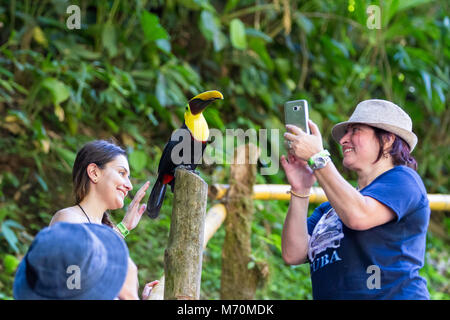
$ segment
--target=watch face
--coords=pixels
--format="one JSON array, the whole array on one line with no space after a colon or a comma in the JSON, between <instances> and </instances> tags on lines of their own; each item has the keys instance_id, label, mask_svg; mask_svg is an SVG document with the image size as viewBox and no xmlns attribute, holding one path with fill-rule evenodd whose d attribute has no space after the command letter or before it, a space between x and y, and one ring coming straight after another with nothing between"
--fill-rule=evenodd
<instances>
[{"instance_id":1,"label":"watch face","mask_svg":"<svg viewBox=\"0 0 450 320\"><path fill-rule=\"evenodd\" d=\"M326 161L325 160L324 158L320 157L317 159L316 159L315 163L317 167L320 167L324 165Z\"/></svg>"},{"instance_id":2,"label":"watch face","mask_svg":"<svg viewBox=\"0 0 450 320\"><path fill-rule=\"evenodd\" d=\"M315 159L314 164L314 170L319 169L320 169L326 166L328 158L329 157L319 157Z\"/></svg>"}]
</instances>

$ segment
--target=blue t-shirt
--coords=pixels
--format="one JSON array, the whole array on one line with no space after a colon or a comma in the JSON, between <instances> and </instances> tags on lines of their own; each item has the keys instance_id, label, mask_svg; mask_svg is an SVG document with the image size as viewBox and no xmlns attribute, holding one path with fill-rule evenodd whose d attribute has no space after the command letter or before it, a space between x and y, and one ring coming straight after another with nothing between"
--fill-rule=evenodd
<instances>
[{"instance_id":1,"label":"blue t-shirt","mask_svg":"<svg viewBox=\"0 0 450 320\"><path fill-rule=\"evenodd\" d=\"M308 232L311 237L308 253L310 265L313 294L314 299L429 299L426 280L419 276L419 269L423 267L426 242L426 234L429 222L430 210L426 190L420 177L415 171L405 166L397 166L381 175L359 192L363 195L372 197L392 209L397 217L392 221L365 231L357 231L346 227L328 201L319 206L307 220Z\"/></svg>"}]
</instances>

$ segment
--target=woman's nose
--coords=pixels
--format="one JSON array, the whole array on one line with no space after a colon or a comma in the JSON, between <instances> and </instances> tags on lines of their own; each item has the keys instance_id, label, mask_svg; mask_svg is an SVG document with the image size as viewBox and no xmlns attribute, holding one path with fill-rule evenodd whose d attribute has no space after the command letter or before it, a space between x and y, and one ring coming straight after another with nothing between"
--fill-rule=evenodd
<instances>
[{"instance_id":1,"label":"woman's nose","mask_svg":"<svg viewBox=\"0 0 450 320\"><path fill-rule=\"evenodd\" d=\"M130 182L129 178L127 178L127 183L126 181L125 186L128 190L129 191L131 191L133 188L131 181Z\"/></svg>"},{"instance_id":2,"label":"woman's nose","mask_svg":"<svg viewBox=\"0 0 450 320\"><path fill-rule=\"evenodd\" d=\"M350 131L347 130L344 135L340 140L339 142L342 146L347 143L349 142L349 137Z\"/></svg>"}]
</instances>

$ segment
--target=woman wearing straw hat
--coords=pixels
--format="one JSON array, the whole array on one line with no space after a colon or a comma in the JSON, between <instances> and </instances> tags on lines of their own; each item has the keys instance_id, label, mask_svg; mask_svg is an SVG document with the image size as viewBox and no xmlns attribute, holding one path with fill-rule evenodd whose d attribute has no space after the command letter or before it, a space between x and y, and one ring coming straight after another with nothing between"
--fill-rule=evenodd
<instances>
[{"instance_id":1,"label":"woman wearing straw hat","mask_svg":"<svg viewBox=\"0 0 450 320\"><path fill-rule=\"evenodd\" d=\"M310 120L311 136L296 127L288 125L285 135L291 146L288 158L282 156L281 163L291 187L291 201L284 225L282 237L282 255L287 264L310 263L313 294L314 299L429 299L426 280L419 276L419 271L424 262L426 235L430 212L426 191L422 181L416 171L417 163L410 154L417 144L417 137L412 131L412 120L401 108L389 101L372 99L359 103L348 121L335 125L332 130L333 137L343 148L343 165L357 174L358 189L353 188L339 173L333 163L328 152L323 148L321 135L316 125ZM322 204L307 219L309 191L315 180L319 182L329 201Z\"/></svg>"}]
</instances>

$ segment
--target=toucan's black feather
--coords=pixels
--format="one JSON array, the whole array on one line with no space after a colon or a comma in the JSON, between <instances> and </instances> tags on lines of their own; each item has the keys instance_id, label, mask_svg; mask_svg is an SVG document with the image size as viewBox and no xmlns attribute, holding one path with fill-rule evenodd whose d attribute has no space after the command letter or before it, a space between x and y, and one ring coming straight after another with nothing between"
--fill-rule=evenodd
<instances>
[{"instance_id":1,"label":"toucan's black feather","mask_svg":"<svg viewBox=\"0 0 450 320\"><path fill-rule=\"evenodd\" d=\"M151 192L148 202L147 208L148 216L153 219L154 219L159 216L159 212L163 203L164 198L167 186L167 185L162 183L162 181L158 180L157 180Z\"/></svg>"}]
</instances>

